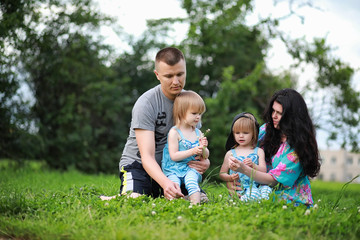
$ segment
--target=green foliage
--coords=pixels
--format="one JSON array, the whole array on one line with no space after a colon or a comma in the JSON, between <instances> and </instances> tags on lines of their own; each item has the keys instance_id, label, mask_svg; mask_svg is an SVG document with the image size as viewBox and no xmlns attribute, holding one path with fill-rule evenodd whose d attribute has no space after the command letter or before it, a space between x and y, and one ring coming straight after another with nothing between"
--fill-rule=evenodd
<instances>
[{"instance_id":1,"label":"green foliage","mask_svg":"<svg viewBox=\"0 0 360 240\"><path fill-rule=\"evenodd\" d=\"M153 73L153 59L148 59L159 49L172 43L184 51L187 61L187 80L186 89L191 89L201 94L206 101L207 109L203 121L204 129L211 129L209 136L212 170L221 164L224 154L224 146L233 116L245 110L254 113L259 122L267 101L276 90L286 87L294 87L296 82L288 71L276 76L267 69L264 59L271 38L280 36L287 44L289 51L300 63L310 63L316 65L318 72L317 84L308 88L313 91L320 88L328 92L329 113L333 117L328 121L337 129L329 135L332 140L342 138L344 146L351 146L353 150L359 150L359 93L353 88L350 80L354 70L339 59L330 56L331 48L327 46L324 40L316 40L312 44L299 40L286 39L276 28L281 19L266 19L251 27L245 24L245 18L252 9L253 1L210 0L182 1L182 6L189 16L183 18L171 18L148 21L148 30L138 39L127 38L132 50L114 57L112 48L103 44L97 32L100 26L112 24L112 19L96 11L91 0L67 0L63 1L35 0L27 1L18 0L0 2L0 148L0 156L16 159L32 158L45 159L51 167L60 169L77 168L86 172L117 172L117 163L127 136L133 103L144 92L158 83ZM171 36L175 23L189 24L189 29L186 39L176 42ZM26 83L30 88L35 101L25 101L18 89ZM269 36L264 35L266 30L270 32Z\"/></svg>"},{"instance_id":2,"label":"green foliage","mask_svg":"<svg viewBox=\"0 0 360 240\"><path fill-rule=\"evenodd\" d=\"M261 116L268 100L277 89L281 89L287 87L291 87L293 84L289 76L279 77L274 76L265 73L264 67L265 67L263 63L259 63L253 71L244 78L236 79L234 76L234 67L232 66L224 69L221 86L215 97L205 99L207 110L203 119L203 124L206 129L210 127L211 131L208 137L210 143L209 148L210 152L211 168L213 168L221 165L226 152L225 151L225 145L233 118L237 114L243 112L250 112L254 114L260 124L262 123Z\"/></svg>"},{"instance_id":3,"label":"green foliage","mask_svg":"<svg viewBox=\"0 0 360 240\"><path fill-rule=\"evenodd\" d=\"M24 167L11 166L8 162L0 161L0 170L0 237L4 238L29 239L224 239L262 239L358 239L360 235L360 204L358 196L360 189L360 184L349 184L342 197L337 208L332 209L341 191L342 184L312 181L313 194L316 205L310 210L303 206L296 207L276 201L264 201L260 203L244 203L236 199L229 199L225 185L210 184L203 186L210 198L210 202L199 206L192 206L185 200L177 200L169 201L162 198L154 199L146 196L135 199L130 199L125 196L119 197L110 201L102 201L97 197L101 194L118 194L119 179L115 176L103 175L94 176L82 174L74 170L63 173L47 170L45 165L35 164L31 162L27 162Z\"/></svg>"},{"instance_id":4,"label":"green foliage","mask_svg":"<svg viewBox=\"0 0 360 240\"><path fill-rule=\"evenodd\" d=\"M320 88L326 93L324 97L315 99L322 108L316 110L320 116L324 113L328 116L330 116L328 121L333 128L330 132L329 140L335 140L341 138L343 148L347 148L352 151L356 152L360 151L359 139L360 133L360 127L358 123L360 122L360 94L352 80L354 73L354 69L340 59L331 55L332 48L326 43L326 39L314 39L314 42L310 44L302 39L293 40L286 40L289 52L297 62L296 66L302 63L313 64L317 70L316 82L307 87L309 92L317 92ZM329 131L328 126L324 125L323 129Z\"/></svg>"},{"instance_id":5,"label":"green foliage","mask_svg":"<svg viewBox=\"0 0 360 240\"><path fill-rule=\"evenodd\" d=\"M87 172L116 172L118 160L121 152L120 144L125 140L126 131L123 125L119 125L122 106L128 102L118 97L127 93L121 87L121 81L115 78L112 70L106 64L111 55L112 48L102 44L100 39L95 34L100 25L111 23L111 19L93 11L92 0L80 1L33 1L26 3L21 1L3 4L4 20L9 23L5 29L6 37L3 42L12 46L13 50L9 56L13 56L12 62L18 61L16 72L22 72L26 82L30 87L36 100L32 110L32 122L36 124L36 128L40 142L41 152L37 157L46 160L50 167L60 169L67 169L72 166ZM19 9L25 16L18 16L16 12L8 9ZM12 23L9 19L17 18L21 24ZM20 79L14 77L14 81L19 83Z\"/></svg>"}]
</instances>

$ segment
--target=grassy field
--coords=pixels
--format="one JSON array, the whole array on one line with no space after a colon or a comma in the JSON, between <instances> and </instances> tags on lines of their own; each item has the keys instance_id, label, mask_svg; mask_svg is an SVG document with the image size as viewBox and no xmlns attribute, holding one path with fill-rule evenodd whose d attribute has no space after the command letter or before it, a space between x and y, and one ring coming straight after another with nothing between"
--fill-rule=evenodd
<instances>
[{"instance_id":1,"label":"grassy field","mask_svg":"<svg viewBox=\"0 0 360 240\"><path fill-rule=\"evenodd\" d=\"M210 199L209 203L198 206L190 206L189 202L182 200L168 201L162 198L154 199L147 197L141 197L137 199L129 199L124 196L110 201L102 201L97 197L102 194L113 195L118 192L119 180L117 176L103 175L85 175L76 171L60 172L47 170L42 164L30 162L21 167L6 161L0 161L0 239L158 239L302 239L360 239L360 184L348 184L343 188L344 184L313 181L312 185L315 207L308 209L304 206L295 207L276 201L265 201L261 203L243 203L235 199L230 199L223 184L207 184L203 187L207 192Z\"/></svg>"}]
</instances>

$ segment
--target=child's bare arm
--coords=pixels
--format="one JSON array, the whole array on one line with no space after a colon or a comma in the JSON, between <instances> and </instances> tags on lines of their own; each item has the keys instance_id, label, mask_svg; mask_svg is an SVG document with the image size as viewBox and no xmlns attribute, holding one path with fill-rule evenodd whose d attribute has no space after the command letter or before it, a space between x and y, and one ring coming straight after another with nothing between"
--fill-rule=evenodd
<instances>
[{"instance_id":1,"label":"child's bare arm","mask_svg":"<svg viewBox=\"0 0 360 240\"><path fill-rule=\"evenodd\" d=\"M228 174L229 170L229 164L228 159L231 155L231 153L232 152L228 151L225 156L224 159L223 163L220 170L220 174L219 175L222 180L227 182L231 181L235 181L239 179L239 175L237 174L232 174L230 175Z\"/></svg>"},{"instance_id":2,"label":"child's bare arm","mask_svg":"<svg viewBox=\"0 0 360 240\"><path fill-rule=\"evenodd\" d=\"M179 142L179 136L176 130L174 129L169 130L168 141L169 152L171 160L175 161L179 161L194 155L198 155L202 153L202 147L200 146L195 147L185 151L179 151L178 140Z\"/></svg>"},{"instance_id":3,"label":"child's bare arm","mask_svg":"<svg viewBox=\"0 0 360 240\"><path fill-rule=\"evenodd\" d=\"M259 160L259 164L257 168L258 171L262 172L266 172L267 170L265 159L265 154L263 150L264 149L259 148L258 151Z\"/></svg>"}]
</instances>

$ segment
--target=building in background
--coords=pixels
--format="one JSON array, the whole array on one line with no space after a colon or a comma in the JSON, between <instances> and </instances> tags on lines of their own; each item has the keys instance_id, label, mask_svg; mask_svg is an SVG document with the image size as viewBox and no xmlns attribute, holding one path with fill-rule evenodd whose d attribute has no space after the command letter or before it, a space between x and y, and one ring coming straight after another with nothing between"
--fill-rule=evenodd
<instances>
[{"instance_id":1,"label":"building in background","mask_svg":"<svg viewBox=\"0 0 360 240\"><path fill-rule=\"evenodd\" d=\"M350 153L343 149L341 150L320 150L320 154L322 159L322 163L320 172L317 179L325 181L348 182L356 176L360 174L360 153ZM360 183L360 177L354 180L354 183Z\"/></svg>"}]
</instances>

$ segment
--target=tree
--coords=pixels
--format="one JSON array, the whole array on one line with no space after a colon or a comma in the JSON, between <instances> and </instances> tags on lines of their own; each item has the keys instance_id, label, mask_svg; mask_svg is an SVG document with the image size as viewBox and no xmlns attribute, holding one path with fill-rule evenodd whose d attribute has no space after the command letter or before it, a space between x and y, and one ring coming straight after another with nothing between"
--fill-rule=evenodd
<instances>
[{"instance_id":1,"label":"tree","mask_svg":"<svg viewBox=\"0 0 360 240\"><path fill-rule=\"evenodd\" d=\"M0 1L0 8L1 17L0 22L0 117L1 121L0 128L0 157L15 159L19 161L24 158L32 158L37 156L41 148L41 141L33 134L29 132L31 127L31 113L28 101L25 101L20 91L20 86L23 82L24 76L18 70L19 66L18 57L20 50L19 45L21 45L18 40L24 37L19 29L26 29L25 16L33 9L28 1Z\"/></svg>"},{"instance_id":2,"label":"tree","mask_svg":"<svg viewBox=\"0 0 360 240\"><path fill-rule=\"evenodd\" d=\"M27 3L20 1L6 3L12 8L19 9L25 9L24 16L13 16L22 23L8 29L8 33L16 33L7 40L13 48L16 55L16 60L20 62L16 71L21 72L32 90L35 100L35 104L32 108L34 118L43 146L41 158L45 159L51 167L65 170L72 166L87 172L116 172L121 149L120 145L122 138L118 123L121 118L121 110L123 103L121 96L126 95L120 86L121 82L113 77L113 71L107 66L112 50L109 46L102 44L100 39L94 34L101 24L111 23L111 19L95 12L91 0L83 0L79 1L32 1ZM5 19L10 18L5 12Z\"/></svg>"}]
</instances>

